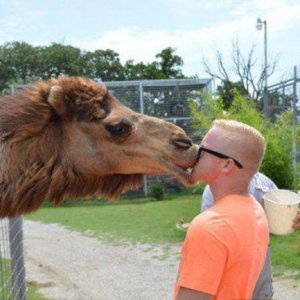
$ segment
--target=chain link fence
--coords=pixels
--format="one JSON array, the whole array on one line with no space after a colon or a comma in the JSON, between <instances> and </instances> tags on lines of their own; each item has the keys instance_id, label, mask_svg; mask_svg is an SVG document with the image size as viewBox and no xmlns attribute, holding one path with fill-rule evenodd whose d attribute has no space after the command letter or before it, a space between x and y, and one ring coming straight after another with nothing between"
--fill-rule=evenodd
<instances>
[{"instance_id":1,"label":"chain link fence","mask_svg":"<svg viewBox=\"0 0 300 300\"><path fill-rule=\"evenodd\" d=\"M27 300L25 270L23 252L23 220L21 216L16 218L8 219L0 219L0 300Z\"/></svg>"},{"instance_id":2,"label":"chain link fence","mask_svg":"<svg viewBox=\"0 0 300 300\"><path fill-rule=\"evenodd\" d=\"M189 101L202 101L199 97L200 92L212 92L212 79L177 79L171 80L166 80L125 81L121 82L104 82L113 95L117 98L124 104L133 110L144 114L160 118L173 123L184 129L187 134L192 138L195 143L199 143L199 136L197 139L197 133L193 127L193 120L189 105ZM142 190L136 191L139 193L143 191L146 196L148 193L149 187L158 181L163 182L164 187L168 190L177 192L183 189L182 185L170 176L166 175L161 175L157 176L144 176L144 185Z\"/></svg>"},{"instance_id":3,"label":"chain link fence","mask_svg":"<svg viewBox=\"0 0 300 300\"><path fill-rule=\"evenodd\" d=\"M299 100L300 92L299 88L300 80L299 71L296 65L293 70L293 74L287 79L281 81L277 83L273 84L268 87L268 92L269 108L268 115L272 117L278 113L289 109L293 111L294 117L294 121L299 123L300 119L300 112L299 108L300 105Z\"/></svg>"}]
</instances>

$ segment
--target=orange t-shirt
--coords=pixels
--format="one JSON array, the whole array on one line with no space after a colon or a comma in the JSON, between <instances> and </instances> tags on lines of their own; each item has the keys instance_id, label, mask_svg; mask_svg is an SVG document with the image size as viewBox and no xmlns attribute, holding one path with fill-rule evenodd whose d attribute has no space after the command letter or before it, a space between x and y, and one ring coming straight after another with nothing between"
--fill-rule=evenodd
<instances>
[{"instance_id":1,"label":"orange t-shirt","mask_svg":"<svg viewBox=\"0 0 300 300\"><path fill-rule=\"evenodd\" d=\"M266 216L260 204L251 197L247 197L238 195L230 195L216 201L214 206L194 218L189 227L182 249L182 256L176 285L174 298L176 299L180 286L190 289L213 295L213 300L234 300L251 299L257 279L262 269L266 254L269 241L269 231Z\"/></svg>"}]
</instances>

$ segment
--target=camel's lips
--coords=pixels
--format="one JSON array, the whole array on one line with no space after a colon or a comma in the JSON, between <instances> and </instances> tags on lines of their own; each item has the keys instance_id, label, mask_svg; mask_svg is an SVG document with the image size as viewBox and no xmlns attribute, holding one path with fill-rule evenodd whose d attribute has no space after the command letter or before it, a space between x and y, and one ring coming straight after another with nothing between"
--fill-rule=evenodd
<instances>
[{"instance_id":1,"label":"camel's lips","mask_svg":"<svg viewBox=\"0 0 300 300\"><path fill-rule=\"evenodd\" d=\"M175 172L171 175L174 175L176 179L177 179L183 184L186 186L188 186L192 185L191 177L191 173L192 169L184 169L179 167L175 167L174 170Z\"/></svg>"},{"instance_id":2,"label":"camel's lips","mask_svg":"<svg viewBox=\"0 0 300 300\"><path fill-rule=\"evenodd\" d=\"M188 186L192 185L191 176L191 168L183 168L178 166L174 164L169 161L164 160L162 164L162 171L173 176L183 184L186 186Z\"/></svg>"}]
</instances>

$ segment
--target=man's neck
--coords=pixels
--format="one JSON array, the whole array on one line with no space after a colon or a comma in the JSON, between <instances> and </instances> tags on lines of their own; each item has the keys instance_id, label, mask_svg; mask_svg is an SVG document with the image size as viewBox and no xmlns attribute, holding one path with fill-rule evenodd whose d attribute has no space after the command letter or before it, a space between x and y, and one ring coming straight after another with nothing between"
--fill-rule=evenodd
<instances>
[{"instance_id":1,"label":"man's neck","mask_svg":"<svg viewBox=\"0 0 300 300\"><path fill-rule=\"evenodd\" d=\"M216 201L228 195L235 194L243 196L249 196L248 189L248 185L246 184L227 183L225 182L219 183L221 182L211 182L213 183L209 183L213 196Z\"/></svg>"}]
</instances>

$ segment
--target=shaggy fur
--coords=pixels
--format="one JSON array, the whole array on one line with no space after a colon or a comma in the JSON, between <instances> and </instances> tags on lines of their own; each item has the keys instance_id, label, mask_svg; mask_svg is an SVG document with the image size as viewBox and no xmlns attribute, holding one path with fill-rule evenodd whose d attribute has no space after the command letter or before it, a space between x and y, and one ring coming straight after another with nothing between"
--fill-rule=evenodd
<instances>
[{"instance_id":1,"label":"shaggy fur","mask_svg":"<svg viewBox=\"0 0 300 300\"><path fill-rule=\"evenodd\" d=\"M91 121L103 118L111 111L104 100L110 95L104 85L97 85L92 81L82 78L74 78L67 77L44 82L39 82L28 88L20 90L12 96L2 97L0 101L0 150L1 154L0 163L0 217L11 217L38 209L46 198L57 206L67 197L74 198L98 194L110 198L114 198L118 196L124 191L130 188L138 188L142 183L142 175L123 175L119 174L100 177L88 176L79 172L72 161L68 160L64 154L63 143L65 138L63 130L62 122L67 122L73 119ZM67 111L64 115L64 119L58 117L53 108L47 101L50 89L54 85L60 85L64 92Z\"/></svg>"}]
</instances>

